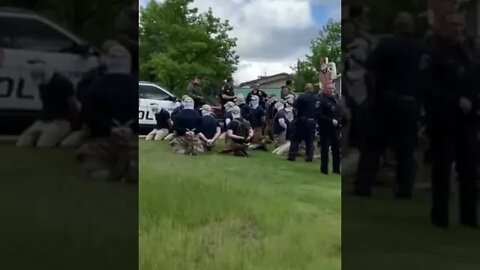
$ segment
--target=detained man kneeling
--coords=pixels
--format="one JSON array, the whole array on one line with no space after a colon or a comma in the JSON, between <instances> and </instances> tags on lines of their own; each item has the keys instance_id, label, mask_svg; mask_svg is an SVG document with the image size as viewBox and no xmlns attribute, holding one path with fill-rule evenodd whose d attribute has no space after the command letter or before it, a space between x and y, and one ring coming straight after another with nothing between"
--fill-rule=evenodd
<instances>
[{"instance_id":1,"label":"detained man kneeling","mask_svg":"<svg viewBox=\"0 0 480 270\"><path fill-rule=\"evenodd\" d=\"M162 140L170 133L170 129L173 125L170 114L168 111L162 108L160 109L157 104L153 104L152 109L153 113L154 111L156 121L156 125L154 129L146 136L146 140L153 140L157 141Z\"/></svg>"},{"instance_id":2,"label":"detained man kneeling","mask_svg":"<svg viewBox=\"0 0 480 270\"><path fill-rule=\"evenodd\" d=\"M204 148L205 150L210 151L212 150L220 136L222 132L222 129L219 122L215 117L212 107L208 105L203 105L201 109L202 117L202 126L201 131L199 135L203 142Z\"/></svg>"},{"instance_id":3,"label":"detained man kneeling","mask_svg":"<svg viewBox=\"0 0 480 270\"><path fill-rule=\"evenodd\" d=\"M56 146L67 136L71 129L71 120L79 116L80 108L80 104L75 96L73 84L67 78L60 74L51 70L43 60L34 60L28 63L31 65L31 74L33 82L37 85L42 103L42 108L39 118L28 128L22 133L17 142L17 146L23 147L27 146L50 147Z\"/></svg>"},{"instance_id":4,"label":"detained man kneeling","mask_svg":"<svg viewBox=\"0 0 480 270\"><path fill-rule=\"evenodd\" d=\"M220 153L234 153L235 156L239 156L248 157L248 153L249 143L252 139L254 135L254 131L251 127L250 122L242 118L240 109L238 106L234 106L230 111L232 115L233 119L229 124L226 129L226 141L224 149Z\"/></svg>"},{"instance_id":5,"label":"detained man kneeling","mask_svg":"<svg viewBox=\"0 0 480 270\"><path fill-rule=\"evenodd\" d=\"M130 54L122 45L115 45L110 47L106 53L105 60L107 67L106 74L94 83L84 98L83 109L85 123L91 131L90 137L84 145L77 151L77 157L89 179L93 180L134 183L138 183L138 79L130 74Z\"/></svg>"},{"instance_id":6,"label":"detained man kneeling","mask_svg":"<svg viewBox=\"0 0 480 270\"><path fill-rule=\"evenodd\" d=\"M188 155L196 155L204 153L204 148L199 134L202 127L202 118L198 111L195 110L195 104L192 98L186 98L183 104L183 108L174 118L173 122L175 137L172 141L171 144L175 153L179 154Z\"/></svg>"}]
</instances>

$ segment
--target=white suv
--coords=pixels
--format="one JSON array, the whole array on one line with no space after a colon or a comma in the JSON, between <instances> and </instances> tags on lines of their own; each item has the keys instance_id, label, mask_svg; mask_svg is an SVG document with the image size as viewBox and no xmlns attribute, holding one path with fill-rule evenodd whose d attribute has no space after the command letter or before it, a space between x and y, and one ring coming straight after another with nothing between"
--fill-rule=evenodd
<instances>
[{"instance_id":1,"label":"white suv","mask_svg":"<svg viewBox=\"0 0 480 270\"><path fill-rule=\"evenodd\" d=\"M156 106L164 109L171 113L173 112L173 110L180 106L180 100L176 96L165 89L154 83L150 82L145 82L141 81L139 84L139 125L141 130L153 129L156 123L154 114L152 110L152 106Z\"/></svg>"},{"instance_id":2,"label":"white suv","mask_svg":"<svg viewBox=\"0 0 480 270\"><path fill-rule=\"evenodd\" d=\"M31 118L41 107L41 102L38 90L32 83L30 72L29 60L43 60L55 71L67 76L75 86L85 72L99 65L100 61L100 54L98 50L70 32L49 20L33 12L18 9L0 8L0 115L5 116L11 121L16 121L16 116L22 115L22 121L25 116Z\"/></svg>"}]
</instances>

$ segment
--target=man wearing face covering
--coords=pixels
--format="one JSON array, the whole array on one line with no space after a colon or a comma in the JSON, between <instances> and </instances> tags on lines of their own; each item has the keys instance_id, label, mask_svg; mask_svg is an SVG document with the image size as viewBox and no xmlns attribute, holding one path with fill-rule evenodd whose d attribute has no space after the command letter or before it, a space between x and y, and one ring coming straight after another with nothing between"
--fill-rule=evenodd
<instances>
[{"instance_id":1,"label":"man wearing face covering","mask_svg":"<svg viewBox=\"0 0 480 270\"><path fill-rule=\"evenodd\" d=\"M242 94L238 94L236 100L236 105L240 108L241 112L242 118L250 122L251 120L251 109L249 105L245 103L245 98Z\"/></svg>"},{"instance_id":2,"label":"man wearing face covering","mask_svg":"<svg viewBox=\"0 0 480 270\"><path fill-rule=\"evenodd\" d=\"M284 106L281 102L277 102L275 105L275 109L278 111L273 119L273 125L274 143L274 147L276 148L280 146L285 144L287 141L287 132L289 124L289 122L287 119L287 113L285 110Z\"/></svg>"},{"instance_id":3,"label":"man wearing face covering","mask_svg":"<svg viewBox=\"0 0 480 270\"><path fill-rule=\"evenodd\" d=\"M31 69L31 75L34 82L37 86L40 93L40 98L42 102L42 109L37 121L22 133L17 142L17 146L23 147L27 146L50 147L58 145L67 135L71 129L71 120L78 119L80 111L80 105L75 95L73 84L67 78L60 74L49 69L48 65L42 60L34 60L29 62Z\"/></svg>"},{"instance_id":4,"label":"man wearing face covering","mask_svg":"<svg viewBox=\"0 0 480 270\"><path fill-rule=\"evenodd\" d=\"M183 104L183 110L178 113L175 117L173 123L173 128L176 135L172 142L173 149L175 153L185 155L197 155L203 153L204 149L199 134L202 128L202 117L199 112L195 110L195 104L193 98L186 98Z\"/></svg>"},{"instance_id":5,"label":"man wearing face covering","mask_svg":"<svg viewBox=\"0 0 480 270\"><path fill-rule=\"evenodd\" d=\"M203 142L204 147L207 151L211 151L215 145L221 134L222 130L220 126L219 121L215 118L213 110L210 105L203 105L201 109L202 119L202 126L199 135Z\"/></svg>"},{"instance_id":6,"label":"man wearing face covering","mask_svg":"<svg viewBox=\"0 0 480 270\"><path fill-rule=\"evenodd\" d=\"M257 84L253 84L251 87L252 89L251 91L247 96L246 100L247 104L251 104L252 97L254 96L258 96L259 98L259 105L264 109L265 109L266 101L268 97L268 96L264 91L260 90L260 86L257 82Z\"/></svg>"},{"instance_id":7,"label":"man wearing face covering","mask_svg":"<svg viewBox=\"0 0 480 270\"><path fill-rule=\"evenodd\" d=\"M84 120L90 131L90 139L79 149L77 157L89 178L93 180L102 180L119 182L138 183L138 79L130 74L130 67L131 63L130 54L125 47L117 44L109 47L105 57L106 73L92 85L90 90L86 93L82 107Z\"/></svg>"},{"instance_id":8,"label":"man wearing face covering","mask_svg":"<svg viewBox=\"0 0 480 270\"><path fill-rule=\"evenodd\" d=\"M173 124L170 114L167 110L158 107L158 104L153 104L152 106L152 110L155 115L156 123L156 125L154 129L146 136L145 140L153 140L157 141L162 140L170 133L170 129L172 128Z\"/></svg>"},{"instance_id":9,"label":"man wearing face covering","mask_svg":"<svg viewBox=\"0 0 480 270\"><path fill-rule=\"evenodd\" d=\"M80 81L77 85L76 91L76 95L81 105L84 103L84 98L88 95L88 91L91 91L91 86L103 76L106 72L106 65L106 64L103 58L99 66L92 69L83 75ZM73 122L72 127L72 132L61 142L61 146L77 146L84 142L88 139L90 135L90 131L87 125L84 124L84 117L82 111L78 120ZM112 46L120 44L118 42L111 40L107 40L102 46L102 51L107 52Z\"/></svg>"},{"instance_id":10,"label":"man wearing face covering","mask_svg":"<svg viewBox=\"0 0 480 270\"><path fill-rule=\"evenodd\" d=\"M236 156L248 157L248 144L253 137L254 130L251 127L249 122L241 117L241 112L239 106L234 106L231 110L232 115L233 119L229 124L226 129L227 129L226 141L224 149L220 153L232 153Z\"/></svg>"},{"instance_id":11,"label":"man wearing face covering","mask_svg":"<svg viewBox=\"0 0 480 270\"><path fill-rule=\"evenodd\" d=\"M265 110L259 104L260 100L258 96L253 95L251 98L251 107L250 111L251 117L250 122L251 126L254 131L254 136L252 142L251 148L254 149L262 150L266 151L267 149L264 141L263 134L263 127L265 123Z\"/></svg>"}]
</instances>

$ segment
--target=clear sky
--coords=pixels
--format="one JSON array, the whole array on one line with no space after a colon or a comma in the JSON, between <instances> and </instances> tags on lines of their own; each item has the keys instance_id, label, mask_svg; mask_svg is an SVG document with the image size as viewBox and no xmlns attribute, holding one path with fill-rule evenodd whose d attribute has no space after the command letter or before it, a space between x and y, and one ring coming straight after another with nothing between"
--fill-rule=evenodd
<instances>
[{"instance_id":1,"label":"clear sky","mask_svg":"<svg viewBox=\"0 0 480 270\"><path fill-rule=\"evenodd\" d=\"M292 72L290 66L295 65L298 58L302 59L309 51L310 41L315 38L319 31L329 18L340 20L341 12L341 0L196 0L192 5L205 12L211 6L215 16L229 20L234 29L230 34L238 38L236 50L240 57L240 62L238 66L238 70L234 76L237 83L255 79L261 75L271 75L282 72ZM140 0L140 5L144 5L150 0Z\"/></svg>"}]
</instances>

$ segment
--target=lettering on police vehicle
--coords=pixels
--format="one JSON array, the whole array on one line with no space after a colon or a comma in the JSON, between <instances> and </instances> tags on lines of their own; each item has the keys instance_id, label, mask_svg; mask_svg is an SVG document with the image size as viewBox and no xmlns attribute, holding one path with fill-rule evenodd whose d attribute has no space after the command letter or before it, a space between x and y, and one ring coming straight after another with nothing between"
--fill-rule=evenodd
<instances>
[{"instance_id":1,"label":"lettering on police vehicle","mask_svg":"<svg viewBox=\"0 0 480 270\"><path fill-rule=\"evenodd\" d=\"M16 84L14 79L8 76L0 76L0 86L5 84L6 88L0 87L0 90L4 89L6 91L0 91L0 98L10 98L15 94L16 98L21 99L34 99L34 95L27 95L24 93L25 87L25 82L24 78L19 78L19 79Z\"/></svg>"},{"instance_id":2,"label":"lettering on police vehicle","mask_svg":"<svg viewBox=\"0 0 480 270\"><path fill-rule=\"evenodd\" d=\"M149 111L145 112L146 111L139 110L139 119L142 120L155 120L151 115Z\"/></svg>"}]
</instances>

